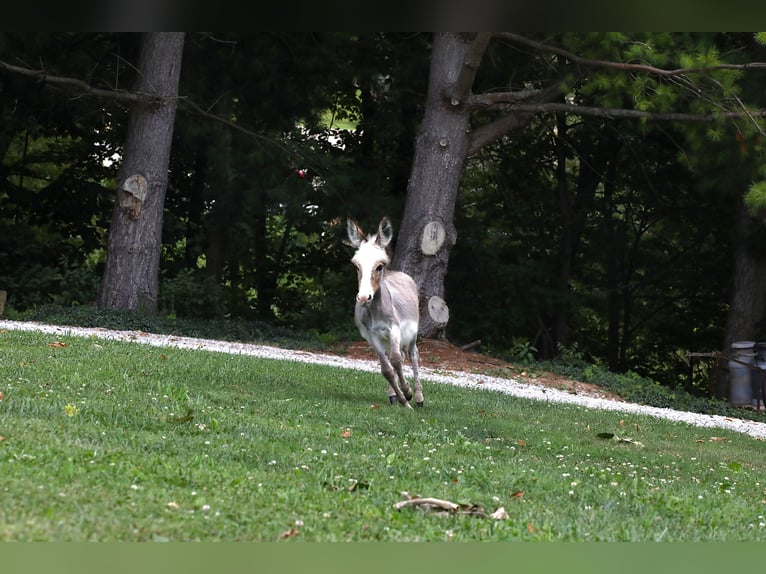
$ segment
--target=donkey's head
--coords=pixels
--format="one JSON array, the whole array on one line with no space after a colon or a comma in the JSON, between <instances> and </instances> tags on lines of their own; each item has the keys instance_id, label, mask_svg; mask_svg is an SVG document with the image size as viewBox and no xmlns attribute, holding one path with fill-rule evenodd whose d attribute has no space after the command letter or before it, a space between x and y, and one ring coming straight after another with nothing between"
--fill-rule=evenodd
<instances>
[{"instance_id":1,"label":"donkey's head","mask_svg":"<svg viewBox=\"0 0 766 574\"><path fill-rule=\"evenodd\" d=\"M358 275L358 292L355 300L364 306L371 303L380 286L386 268L390 262L390 255L387 248L393 237L393 232L391 222L387 217L383 217L380 223L376 234L366 236L356 222L350 219L347 220L347 226L348 238L356 250L351 262L356 266Z\"/></svg>"}]
</instances>

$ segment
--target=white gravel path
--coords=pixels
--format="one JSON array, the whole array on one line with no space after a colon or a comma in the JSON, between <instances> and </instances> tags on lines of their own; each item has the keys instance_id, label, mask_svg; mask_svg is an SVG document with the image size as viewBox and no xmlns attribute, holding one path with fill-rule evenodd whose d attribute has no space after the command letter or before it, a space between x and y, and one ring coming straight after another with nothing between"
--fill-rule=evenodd
<instances>
[{"instance_id":1,"label":"white gravel path","mask_svg":"<svg viewBox=\"0 0 766 574\"><path fill-rule=\"evenodd\" d=\"M723 428L746 434L761 440L766 439L766 423L714 415L707 415L642 405L571 393L561 390L522 383L512 379L498 378L468 373L445 373L422 367L421 378L429 381L488 390L495 390L521 398L579 405L584 407L646 415L682 422L701 427ZM120 331L98 328L85 328L66 326L55 326L37 323L0 320L0 330L14 330L37 331L59 336L75 336L135 342L154 346L201 350L253 356L272 359L289 360L374 372L379 372L378 362L351 359L338 356L285 349L269 346L145 333L137 331Z\"/></svg>"}]
</instances>

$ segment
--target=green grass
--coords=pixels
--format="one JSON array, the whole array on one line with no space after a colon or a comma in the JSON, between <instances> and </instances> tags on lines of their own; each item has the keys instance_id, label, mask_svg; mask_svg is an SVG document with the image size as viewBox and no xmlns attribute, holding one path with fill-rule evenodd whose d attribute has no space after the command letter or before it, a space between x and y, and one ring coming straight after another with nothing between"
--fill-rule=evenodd
<instances>
[{"instance_id":1,"label":"green grass","mask_svg":"<svg viewBox=\"0 0 766 574\"><path fill-rule=\"evenodd\" d=\"M426 408L414 411L389 406L381 374L199 351L155 348L138 344L10 331L0 333L0 497L0 540L39 541L219 541L505 541L509 540L714 541L766 541L766 443L746 435L652 418L521 399L497 393L425 382ZM502 506L510 515L504 520L395 507L404 492L482 507L488 513ZM633 440L623 442L598 437L605 432Z\"/></svg>"},{"instance_id":2,"label":"green grass","mask_svg":"<svg viewBox=\"0 0 766 574\"><path fill-rule=\"evenodd\" d=\"M265 344L285 348L315 351L343 348L345 342L360 339L351 317L333 333L308 332L258 321L225 319L209 320L171 317L161 314L140 313L123 310L107 310L92 306L74 306L47 305L21 313L8 308L5 315L11 320L40 322L53 325L106 328L250 343ZM628 401L640 404L714 415L734 417L766 422L766 414L747 407L736 407L721 399L696 395L679 388L671 388L633 373L612 373L602 365L587 363L574 345L571 349L561 348L559 356L553 361L531 362L529 344L523 344L512 357L499 352L498 358L518 362L520 356L524 369L530 373L537 371L552 372L573 380L593 384ZM506 369L498 371L487 371L486 375L502 377L513 376Z\"/></svg>"}]
</instances>

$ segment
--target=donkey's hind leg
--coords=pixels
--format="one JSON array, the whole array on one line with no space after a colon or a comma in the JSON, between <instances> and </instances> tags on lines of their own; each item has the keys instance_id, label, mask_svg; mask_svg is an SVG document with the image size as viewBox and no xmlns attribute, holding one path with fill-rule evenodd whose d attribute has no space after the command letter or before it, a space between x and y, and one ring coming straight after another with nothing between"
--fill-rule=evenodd
<instances>
[{"instance_id":1,"label":"donkey's hind leg","mask_svg":"<svg viewBox=\"0 0 766 574\"><path fill-rule=\"evenodd\" d=\"M403 364L404 363L402 355L400 354L395 357L392 357L391 363L395 370L399 388L408 402L413 398L413 396L409 383L404 375Z\"/></svg>"},{"instance_id":2,"label":"donkey's hind leg","mask_svg":"<svg viewBox=\"0 0 766 574\"><path fill-rule=\"evenodd\" d=\"M413 340L409 347L408 353L413 372L413 380L414 396L417 407L423 407L424 401L422 385L419 379L419 351L417 347L416 341Z\"/></svg>"}]
</instances>

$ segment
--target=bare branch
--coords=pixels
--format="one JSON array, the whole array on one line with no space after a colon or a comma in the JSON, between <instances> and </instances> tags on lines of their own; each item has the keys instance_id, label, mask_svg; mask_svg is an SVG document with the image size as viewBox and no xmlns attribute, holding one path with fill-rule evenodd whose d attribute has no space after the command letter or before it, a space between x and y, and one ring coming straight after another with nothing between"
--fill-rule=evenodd
<instances>
[{"instance_id":1,"label":"bare branch","mask_svg":"<svg viewBox=\"0 0 766 574\"><path fill-rule=\"evenodd\" d=\"M718 70L733 70L766 69L766 62L751 62L743 64L720 64L713 66L670 69L664 69L646 64L636 64L593 59L585 58L561 48L551 46L511 32L498 32L495 36L542 51L558 55L578 64L593 67L602 67L628 71L637 71L665 77L707 72Z\"/></svg>"},{"instance_id":2,"label":"bare branch","mask_svg":"<svg viewBox=\"0 0 766 574\"><path fill-rule=\"evenodd\" d=\"M63 86L85 94L133 103L142 102L149 102L161 99L160 95L142 93L124 90L111 90L96 88L81 80L74 78L51 75L43 70L38 70L17 66L0 61L0 68L10 72L34 78L41 83ZM181 96L178 101L187 105L204 117L211 119L224 124L259 141L274 145L291 155L295 155L283 145L273 139L254 132L221 117L204 110L192 100Z\"/></svg>"},{"instance_id":3,"label":"bare branch","mask_svg":"<svg viewBox=\"0 0 766 574\"><path fill-rule=\"evenodd\" d=\"M473 96L466 103L467 109L501 109L507 112L511 110L519 110L519 99L527 95L527 103L537 105L559 99L564 92L564 86L568 83L573 81L574 77L565 77L541 90L525 90L514 92L484 94ZM471 135L467 152L469 157L477 153L482 148L510 132L525 127L534 117L534 113L516 113L510 112L487 124L478 127Z\"/></svg>"},{"instance_id":4,"label":"bare branch","mask_svg":"<svg viewBox=\"0 0 766 574\"><path fill-rule=\"evenodd\" d=\"M37 70L16 66L0 60L0 68L10 72L34 78L40 82L48 84L63 86L77 91L81 93L123 101L134 103L139 102L146 102L157 98L157 95L149 94L145 94L123 90L113 90L96 88L81 80L74 78L51 75L43 70Z\"/></svg>"},{"instance_id":5,"label":"bare branch","mask_svg":"<svg viewBox=\"0 0 766 574\"><path fill-rule=\"evenodd\" d=\"M293 155L287 147L277 142L272 138L262 135L247 129L229 120L205 110L190 99L184 98L181 102L190 107L199 114L205 117L221 123L239 132L251 137L256 140L260 140L278 147L287 153Z\"/></svg>"},{"instance_id":6,"label":"bare branch","mask_svg":"<svg viewBox=\"0 0 766 574\"><path fill-rule=\"evenodd\" d=\"M470 157L476 154L484 147L508 133L524 127L533 119L535 114L546 113L566 113L574 115L615 119L619 118L652 120L653 121L671 121L713 123L722 119L748 119L757 126L756 118L766 118L766 110L746 110L739 112L723 112L716 114L673 113L652 112L617 108L607 108L576 105L558 102L541 102L512 105L508 107L509 112L496 120L481 126L472 133L466 155ZM759 125L759 132L764 133Z\"/></svg>"},{"instance_id":7,"label":"bare branch","mask_svg":"<svg viewBox=\"0 0 766 574\"><path fill-rule=\"evenodd\" d=\"M575 115L611 118L625 118L670 121L678 121L712 123L723 119L762 118L766 117L766 110L747 111L737 112L731 111L714 114L702 114L675 112L655 112L616 108L607 108L588 106L584 106L555 102L531 103L512 105L508 108L514 112L540 113L563 112Z\"/></svg>"},{"instance_id":8,"label":"bare branch","mask_svg":"<svg viewBox=\"0 0 766 574\"><path fill-rule=\"evenodd\" d=\"M427 497L422 498L413 498L398 502L394 504L394 508L398 510L405 507L414 506L429 506L451 511L456 511L460 509L460 505L447 500Z\"/></svg>"},{"instance_id":9,"label":"bare branch","mask_svg":"<svg viewBox=\"0 0 766 574\"><path fill-rule=\"evenodd\" d=\"M492 92L481 94L474 94L468 97L464 104L464 108L471 111L478 110L491 110L500 107L504 108L509 104L517 104L540 94L542 90L536 89L521 90L506 92Z\"/></svg>"},{"instance_id":10,"label":"bare branch","mask_svg":"<svg viewBox=\"0 0 766 574\"><path fill-rule=\"evenodd\" d=\"M524 127L535 117L533 113L511 113L505 115L490 123L481 126L472 132L466 154L467 157L471 157L477 153L483 148L506 134Z\"/></svg>"}]
</instances>

